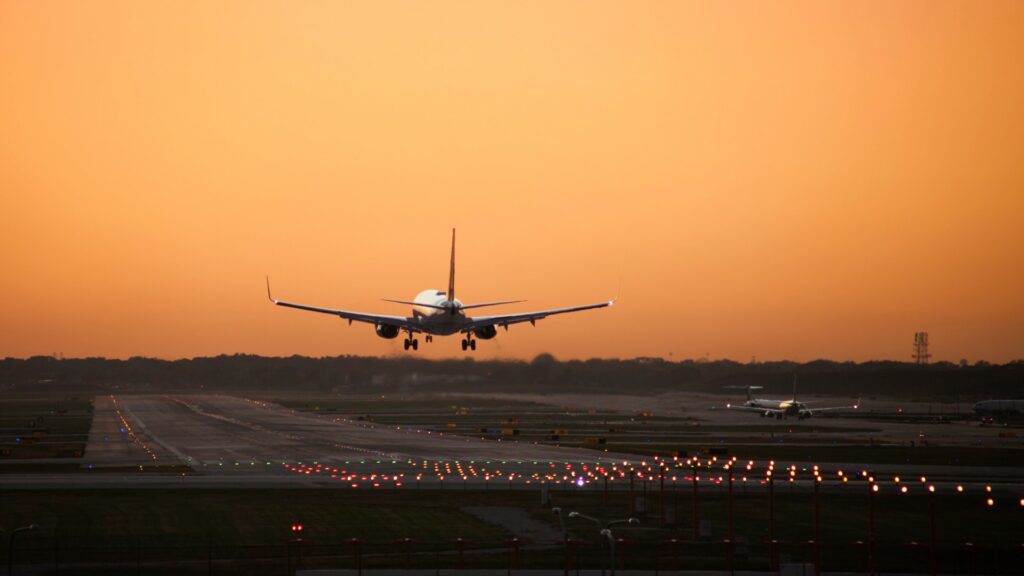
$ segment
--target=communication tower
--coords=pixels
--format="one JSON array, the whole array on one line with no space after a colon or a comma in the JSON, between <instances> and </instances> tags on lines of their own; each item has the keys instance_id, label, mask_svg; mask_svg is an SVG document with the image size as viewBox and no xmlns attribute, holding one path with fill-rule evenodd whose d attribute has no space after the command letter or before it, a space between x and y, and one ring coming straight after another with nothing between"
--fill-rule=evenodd
<instances>
[{"instance_id":1,"label":"communication tower","mask_svg":"<svg viewBox=\"0 0 1024 576\"><path fill-rule=\"evenodd\" d=\"M913 357L916 363L916 364L923 365L928 364L928 361L931 356L928 350L928 332L916 332L914 335L914 347L915 351Z\"/></svg>"}]
</instances>

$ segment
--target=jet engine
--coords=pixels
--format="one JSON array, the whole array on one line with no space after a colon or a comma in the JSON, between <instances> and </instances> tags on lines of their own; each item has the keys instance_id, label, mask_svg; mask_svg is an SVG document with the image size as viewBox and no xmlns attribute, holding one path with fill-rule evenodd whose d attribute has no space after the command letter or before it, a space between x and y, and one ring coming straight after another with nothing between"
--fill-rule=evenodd
<instances>
[{"instance_id":1,"label":"jet engine","mask_svg":"<svg viewBox=\"0 0 1024 576\"><path fill-rule=\"evenodd\" d=\"M473 332L478 339L486 340L494 338L498 334L495 325L489 325L476 328Z\"/></svg>"},{"instance_id":2,"label":"jet engine","mask_svg":"<svg viewBox=\"0 0 1024 576\"><path fill-rule=\"evenodd\" d=\"M398 327L390 325L381 324L377 324L375 327L376 333L379 337L387 339L393 339L397 337L400 331Z\"/></svg>"}]
</instances>

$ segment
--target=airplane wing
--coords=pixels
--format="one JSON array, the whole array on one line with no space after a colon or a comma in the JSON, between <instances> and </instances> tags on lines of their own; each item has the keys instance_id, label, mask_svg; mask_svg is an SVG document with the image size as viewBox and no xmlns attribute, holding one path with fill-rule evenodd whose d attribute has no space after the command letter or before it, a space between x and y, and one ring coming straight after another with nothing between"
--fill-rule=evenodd
<instances>
[{"instance_id":1,"label":"airplane wing","mask_svg":"<svg viewBox=\"0 0 1024 576\"><path fill-rule=\"evenodd\" d=\"M468 318L462 332L468 332L484 326L500 326L506 328L510 325L525 322L533 324L538 320L554 315L612 306L614 299L600 303L522 313Z\"/></svg>"},{"instance_id":2,"label":"airplane wing","mask_svg":"<svg viewBox=\"0 0 1024 576\"><path fill-rule=\"evenodd\" d=\"M275 305L338 316L351 322L355 321L373 324L394 326L404 330L410 329L415 332L420 332L421 328L416 320L400 316L372 314L312 306L278 300L272 297L268 279L267 284L267 296Z\"/></svg>"},{"instance_id":3,"label":"airplane wing","mask_svg":"<svg viewBox=\"0 0 1024 576\"><path fill-rule=\"evenodd\" d=\"M743 405L734 405L730 404L725 407L731 410L754 412L762 414L770 414L775 415L780 413L784 413L784 411L780 409L770 408L760 408Z\"/></svg>"},{"instance_id":4,"label":"airplane wing","mask_svg":"<svg viewBox=\"0 0 1024 576\"><path fill-rule=\"evenodd\" d=\"M818 408L806 408L805 412L813 414L815 413L828 411L841 410L848 410L853 409L855 410L859 408L859 404L853 404L855 405L843 406L828 407Z\"/></svg>"}]
</instances>

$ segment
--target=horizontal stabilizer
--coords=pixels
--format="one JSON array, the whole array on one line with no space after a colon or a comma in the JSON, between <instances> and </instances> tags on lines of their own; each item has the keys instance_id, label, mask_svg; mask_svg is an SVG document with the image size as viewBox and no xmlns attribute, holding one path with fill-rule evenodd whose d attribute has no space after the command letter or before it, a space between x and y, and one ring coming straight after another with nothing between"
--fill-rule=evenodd
<instances>
[{"instance_id":1,"label":"horizontal stabilizer","mask_svg":"<svg viewBox=\"0 0 1024 576\"><path fill-rule=\"evenodd\" d=\"M498 301L482 303L465 305L461 306L462 309L469 309L486 307L493 306L526 302L526 300L514 300L512 301Z\"/></svg>"},{"instance_id":2,"label":"horizontal stabilizer","mask_svg":"<svg viewBox=\"0 0 1024 576\"><path fill-rule=\"evenodd\" d=\"M409 305L419 307L423 307L441 310L447 310L447 307L430 304L423 303L411 301L407 301L390 299L381 299L384 301L394 303Z\"/></svg>"}]
</instances>

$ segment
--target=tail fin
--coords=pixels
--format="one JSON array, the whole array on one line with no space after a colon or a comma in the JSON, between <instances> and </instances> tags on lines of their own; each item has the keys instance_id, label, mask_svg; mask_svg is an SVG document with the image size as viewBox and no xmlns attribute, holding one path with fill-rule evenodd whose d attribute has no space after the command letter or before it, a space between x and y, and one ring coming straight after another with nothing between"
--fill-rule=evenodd
<instances>
[{"instance_id":1,"label":"tail fin","mask_svg":"<svg viewBox=\"0 0 1024 576\"><path fill-rule=\"evenodd\" d=\"M447 300L450 302L454 301L455 297L455 228L453 228L452 235L451 260L450 267L449 283L447 294Z\"/></svg>"}]
</instances>

